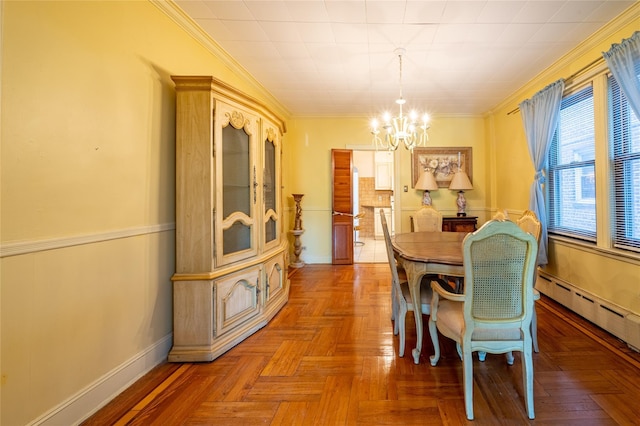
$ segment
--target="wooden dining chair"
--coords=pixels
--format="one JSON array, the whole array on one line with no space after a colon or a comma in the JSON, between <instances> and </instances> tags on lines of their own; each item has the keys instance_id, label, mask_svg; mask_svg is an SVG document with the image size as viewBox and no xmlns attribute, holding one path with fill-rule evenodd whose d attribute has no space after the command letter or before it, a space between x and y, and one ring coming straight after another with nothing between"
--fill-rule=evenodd
<instances>
[{"instance_id":1,"label":"wooden dining chair","mask_svg":"<svg viewBox=\"0 0 640 426\"><path fill-rule=\"evenodd\" d=\"M509 215L507 210L506 209L502 209L497 211L492 218L492 220L496 220L501 221L509 220Z\"/></svg>"},{"instance_id":2,"label":"wooden dining chair","mask_svg":"<svg viewBox=\"0 0 640 426\"><path fill-rule=\"evenodd\" d=\"M362 245L366 244L364 242L357 239L358 235L359 237L359 232L363 230L364 228L361 223L361 221L364 217L365 215L365 211L362 211L354 216L354 224L353 228L354 234L354 245Z\"/></svg>"},{"instance_id":3,"label":"wooden dining chair","mask_svg":"<svg viewBox=\"0 0 640 426\"><path fill-rule=\"evenodd\" d=\"M433 293L429 329L435 353L429 359L434 367L440 358L439 333L455 341L462 355L465 409L468 420L473 420L473 352L506 353L519 350L522 354L522 374L526 408L529 419L535 418L533 399L533 373L531 319L534 309L533 290L538 244L533 235L525 232L512 222L491 220L474 233L468 235L463 242L463 258L465 274L464 294L450 293L437 282L432 282Z\"/></svg>"},{"instance_id":4,"label":"wooden dining chair","mask_svg":"<svg viewBox=\"0 0 640 426\"><path fill-rule=\"evenodd\" d=\"M542 226L535 213L530 210L525 210L520 218L515 223L523 230L534 236L539 244L541 234ZM539 348L537 334L537 316L534 305L534 310L532 318L531 329L532 334L533 348L536 353L539 352ZM534 301L540 300L540 292L534 287L533 292ZM535 284L535 278L534 280L534 286Z\"/></svg>"},{"instance_id":5,"label":"wooden dining chair","mask_svg":"<svg viewBox=\"0 0 640 426\"><path fill-rule=\"evenodd\" d=\"M391 293L392 313L392 318L394 325L394 335L399 335L399 356L403 358L405 348L406 334L405 330L406 314L409 311L413 311L415 315L429 314L431 308L430 304L432 291L431 292L430 281L423 279L421 284L420 299L420 307L416 310L413 304L406 275L402 269L400 273L397 265L385 216L381 209L380 216L385 242L388 260L392 277L392 289Z\"/></svg>"},{"instance_id":6,"label":"wooden dining chair","mask_svg":"<svg viewBox=\"0 0 640 426\"><path fill-rule=\"evenodd\" d=\"M414 232L429 232L442 231L442 222L443 220L442 213L437 210L431 206L422 206L414 215Z\"/></svg>"}]
</instances>

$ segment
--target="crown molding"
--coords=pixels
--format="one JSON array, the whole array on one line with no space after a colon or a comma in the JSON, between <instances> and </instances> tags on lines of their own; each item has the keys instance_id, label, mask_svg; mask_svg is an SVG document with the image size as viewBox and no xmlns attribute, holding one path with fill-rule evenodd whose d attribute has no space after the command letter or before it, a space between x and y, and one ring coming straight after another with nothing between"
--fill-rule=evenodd
<instances>
[{"instance_id":1,"label":"crown molding","mask_svg":"<svg viewBox=\"0 0 640 426\"><path fill-rule=\"evenodd\" d=\"M594 49L599 44L604 43L622 28L637 20L640 15L640 2L636 2L622 13L583 41L568 53L563 56L547 68L535 76L525 84L519 88L511 95L483 115L486 117L504 108L516 108L523 99L522 94L526 92L536 92L541 89L554 80L553 74L564 68L569 68L579 62L581 63L578 67L582 67L582 63L584 63L592 60L593 58L587 56L590 50Z\"/></svg>"},{"instance_id":2,"label":"crown molding","mask_svg":"<svg viewBox=\"0 0 640 426\"><path fill-rule=\"evenodd\" d=\"M147 0L163 12L188 34L198 42L213 55L237 75L241 76L250 85L263 97L279 111L278 114L287 117L291 117L291 113L263 86L254 78L252 74L239 63L212 38L190 17L172 0Z\"/></svg>"}]
</instances>

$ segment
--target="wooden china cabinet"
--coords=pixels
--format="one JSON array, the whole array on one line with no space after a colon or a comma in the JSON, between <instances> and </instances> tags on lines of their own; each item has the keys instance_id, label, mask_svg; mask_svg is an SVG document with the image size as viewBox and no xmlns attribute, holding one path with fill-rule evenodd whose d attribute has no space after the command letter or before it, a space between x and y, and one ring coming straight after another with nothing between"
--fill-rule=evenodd
<instances>
[{"instance_id":1,"label":"wooden china cabinet","mask_svg":"<svg viewBox=\"0 0 640 426\"><path fill-rule=\"evenodd\" d=\"M176 272L173 277L173 346L169 354L169 362L211 361L216 358L264 326L287 303L289 288L287 277L288 244L282 218L281 171L281 140L286 124L261 103L210 76L172 76L176 89Z\"/></svg>"}]
</instances>

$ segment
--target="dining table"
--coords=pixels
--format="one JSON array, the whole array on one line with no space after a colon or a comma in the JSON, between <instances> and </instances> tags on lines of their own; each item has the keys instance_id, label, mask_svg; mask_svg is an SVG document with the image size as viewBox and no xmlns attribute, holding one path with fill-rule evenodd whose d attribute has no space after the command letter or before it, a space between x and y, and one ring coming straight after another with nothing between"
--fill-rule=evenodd
<instances>
[{"instance_id":1,"label":"dining table","mask_svg":"<svg viewBox=\"0 0 640 426\"><path fill-rule=\"evenodd\" d=\"M426 275L439 275L456 278L457 286L456 290L460 292L460 284L464 275L462 243L468 232L411 232L396 234L391 240L393 249L398 260L406 271L409 288L413 305L420 307L420 291L422 278ZM422 348L423 328L422 315L418 314L419 310L414 312L417 338L416 345L412 352L415 364L419 364L419 360Z\"/></svg>"}]
</instances>

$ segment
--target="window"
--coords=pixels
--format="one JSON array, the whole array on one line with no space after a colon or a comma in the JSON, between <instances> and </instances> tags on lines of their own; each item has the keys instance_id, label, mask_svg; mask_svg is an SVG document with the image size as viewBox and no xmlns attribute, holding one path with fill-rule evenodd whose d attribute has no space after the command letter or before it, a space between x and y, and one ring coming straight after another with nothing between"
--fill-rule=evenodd
<instances>
[{"instance_id":1,"label":"window","mask_svg":"<svg viewBox=\"0 0 640 426\"><path fill-rule=\"evenodd\" d=\"M591 86L562 98L558 126L554 135L548 158L549 232L583 239L595 242L596 234L595 148L594 113L593 88Z\"/></svg>"},{"instance_id":2,"label":"window","mask_svg":"<svg viewBox=\"0 0 640 426\"><path fill-rule=\"evenodd\" d=\"M632 110L627 99L615 79L611 75L608 86L610 140L612 144L611 168L613 176L613 241L614 247L632 250L640 251L640 122ZM637 74L640 74L640 64L636 68Z\"/></svg>"}]
</instances>

